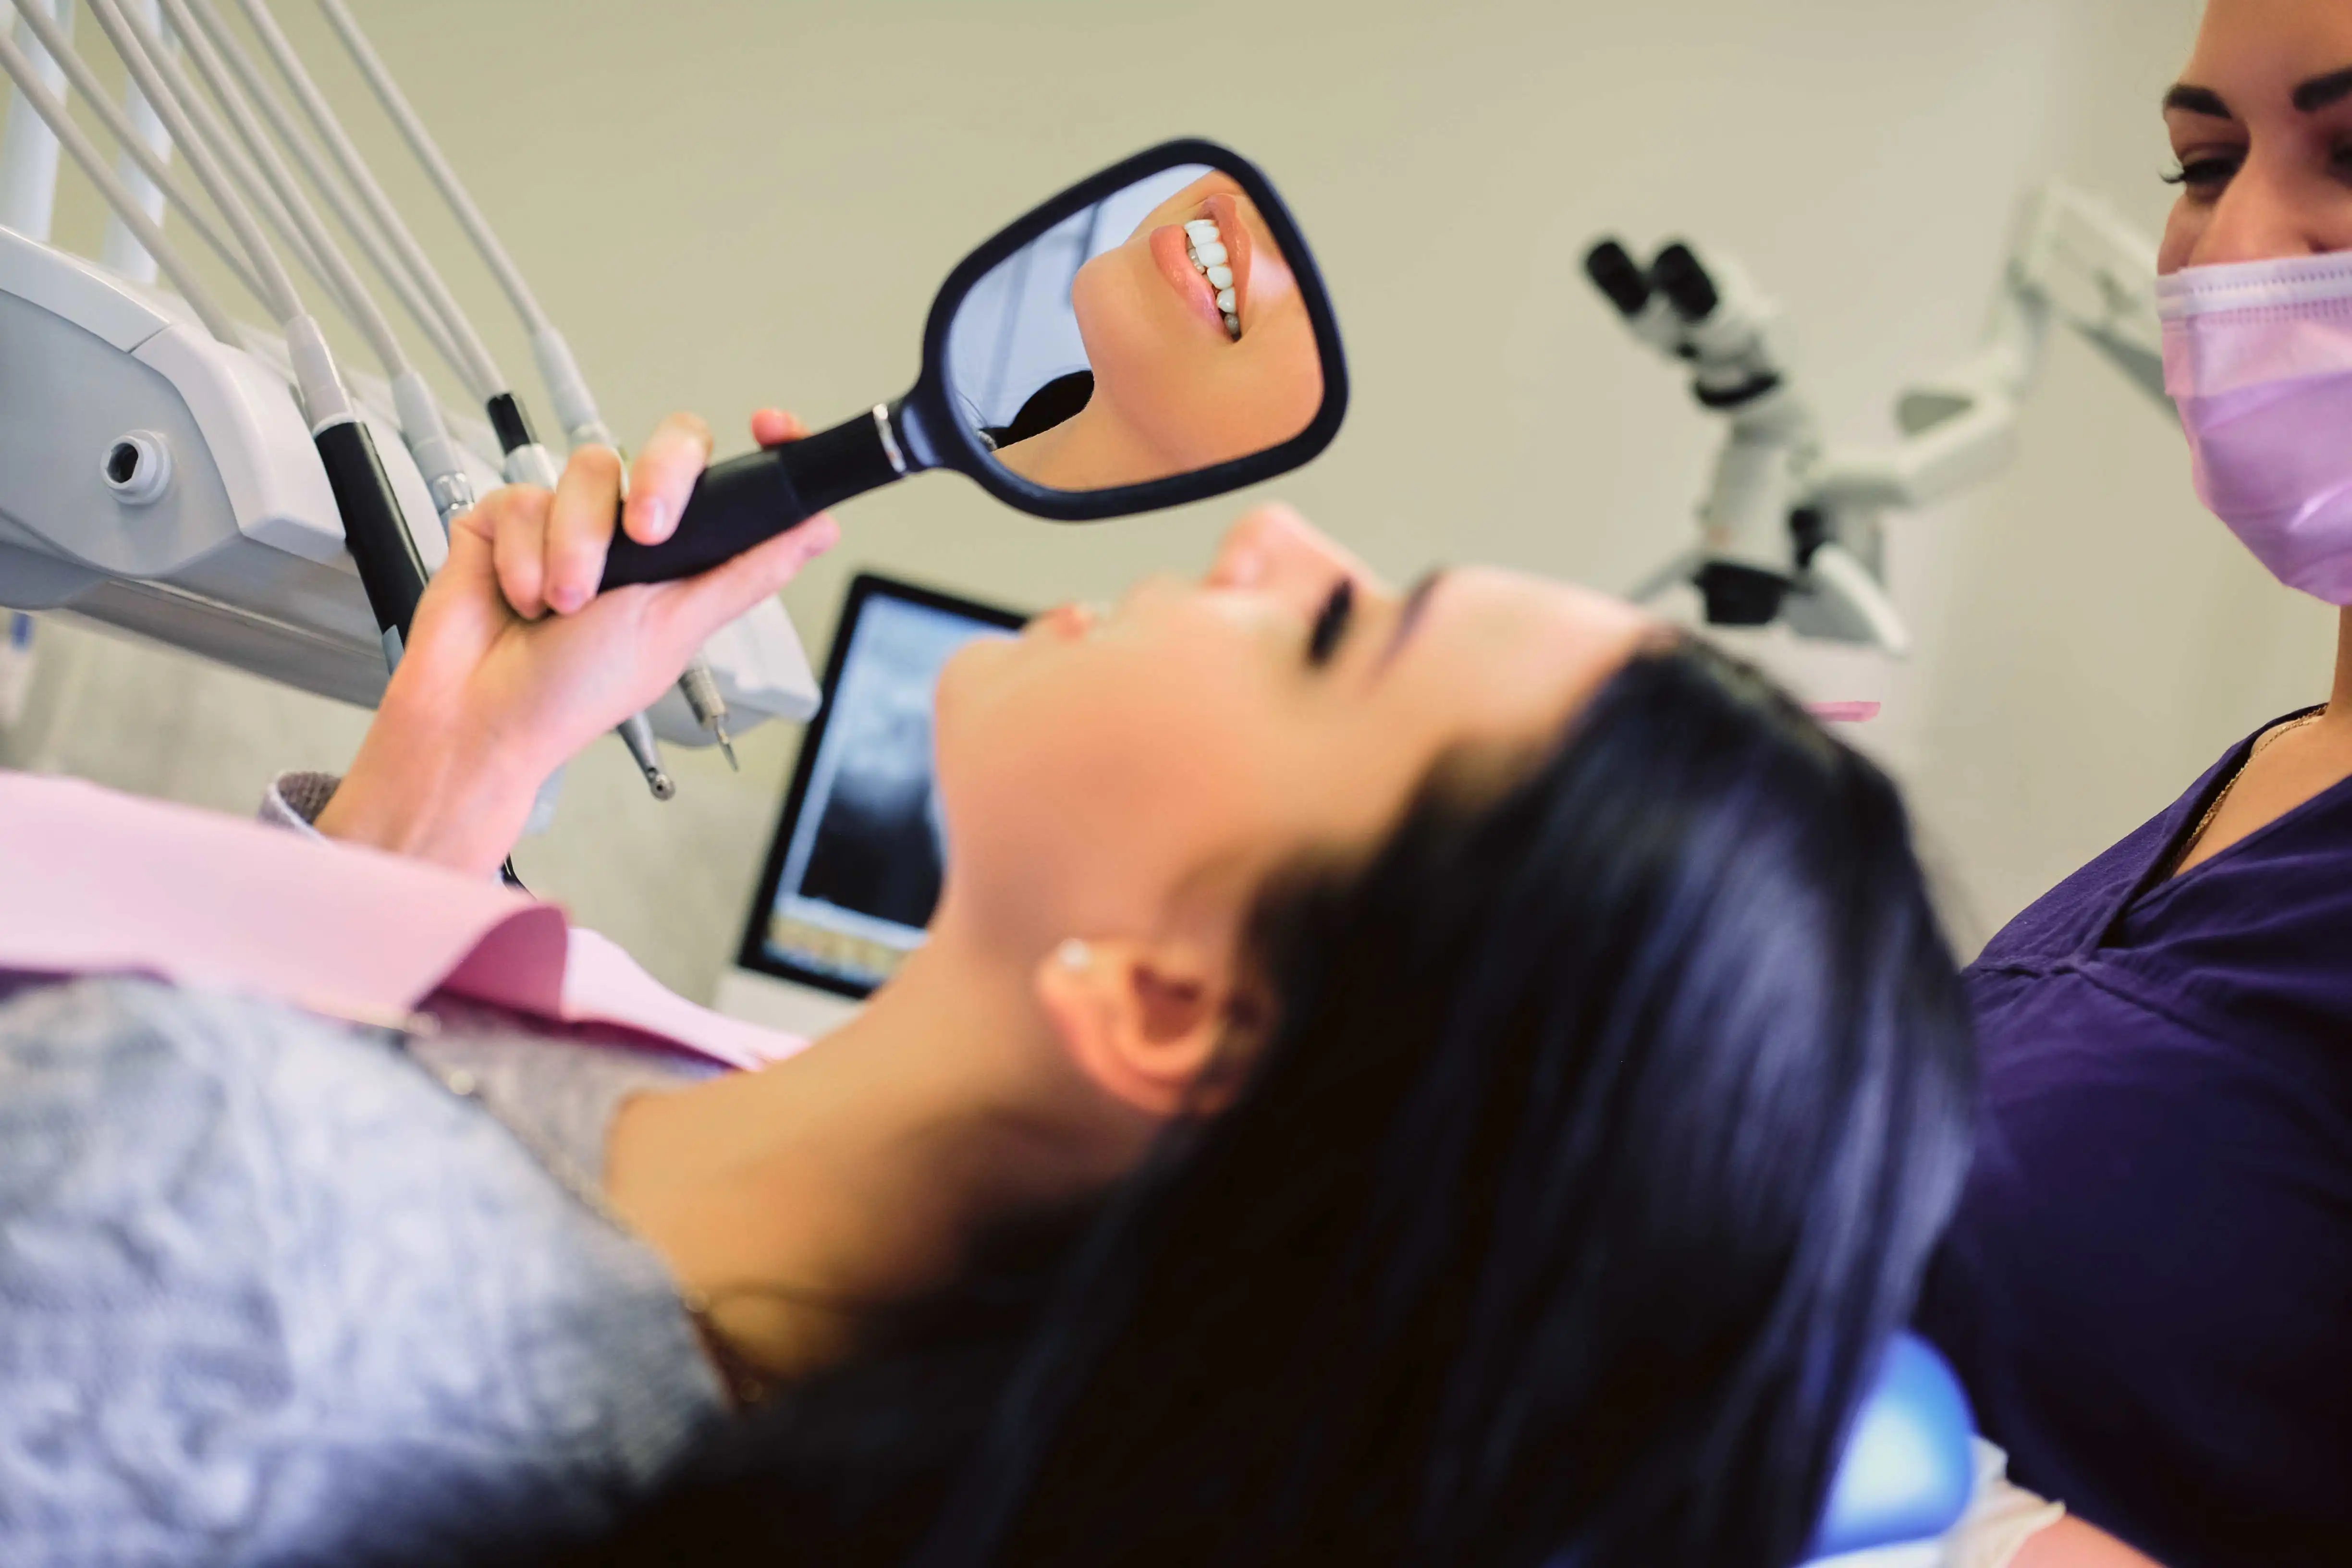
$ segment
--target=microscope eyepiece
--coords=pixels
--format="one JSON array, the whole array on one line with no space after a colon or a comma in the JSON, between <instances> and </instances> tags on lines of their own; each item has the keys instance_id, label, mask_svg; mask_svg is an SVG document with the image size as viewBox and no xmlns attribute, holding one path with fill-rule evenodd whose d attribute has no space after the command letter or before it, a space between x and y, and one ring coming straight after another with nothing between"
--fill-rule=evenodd
<instances>
[{"instance_id":1,"label":"microscope eyepiece","mask_svg":"<svg viewBox=\"0 0 2352 1568\"><path fill-rule=\"evenodd\" d=\"M1719 294L1706 269L1686 244L1675 242L1660 252L1651 269L1650 281L1688 322L1698 323L1711 317L1720 303Z\"/></svg>"},{"instance_id":2,"label":"microscope eyepiece","mask_svg":"<svg viewBox=\"0 0 2352 1568\"><path fill-rule=\"evenodd\" d=\"M1649 303L1653 291L1649 279L1620 242L1611 237L1594 246L1585 259L1585 270L1595 286L1628 318L1639 315Z\"/></svg>"}]
</instances>

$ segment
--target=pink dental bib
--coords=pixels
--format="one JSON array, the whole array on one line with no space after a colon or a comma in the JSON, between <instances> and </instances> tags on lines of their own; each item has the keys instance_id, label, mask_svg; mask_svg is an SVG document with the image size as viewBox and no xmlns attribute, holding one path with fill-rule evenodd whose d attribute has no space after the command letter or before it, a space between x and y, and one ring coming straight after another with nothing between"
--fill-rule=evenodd
<instances>
[{"instance_id":1,"label":"pink dental bib","mask_svg":"<svg viewBox=\"0 0 2352 1568\"><path fill-rule=\"evenodd\" d=\"M792 1055L805 1042L713 1014L668 992L605 938L571 926L560 908L415 861L302 837L247 821L114 793L79 781L0 771L0 971L31 974L135 973L269 998L334 1016L366 1021L404 1016L436 994L456 995L552 1023L610 1026L742 1068Z\"/></svg>"}]
</instances>

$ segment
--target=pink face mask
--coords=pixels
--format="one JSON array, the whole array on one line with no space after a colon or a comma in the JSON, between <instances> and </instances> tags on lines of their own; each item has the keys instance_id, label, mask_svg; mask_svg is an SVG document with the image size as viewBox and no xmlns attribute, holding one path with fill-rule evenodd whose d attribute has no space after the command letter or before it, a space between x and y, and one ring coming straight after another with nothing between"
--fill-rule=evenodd
<instances>
[{"instance_id":1,"label":"pink face mask","mask_svg":"<svg viewBox=\"0 0 2352 1568\"><path fill-rule=\"evenodd\" d=\"M2191 268L2158 280L2158 302L2163 324L2167 388L2179 409L2194 460L2194 480L2200 498L2281 582L2337 605L2352 605L2352 253Z\"/></svg>"}]
</instances>

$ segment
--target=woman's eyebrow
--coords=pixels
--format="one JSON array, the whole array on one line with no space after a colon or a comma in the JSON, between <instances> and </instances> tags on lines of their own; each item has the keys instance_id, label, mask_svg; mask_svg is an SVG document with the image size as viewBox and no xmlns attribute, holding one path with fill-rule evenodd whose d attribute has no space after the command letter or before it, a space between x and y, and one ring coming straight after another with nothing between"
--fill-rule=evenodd
<instances>
[{"instance_id":1,"label":"woman's eyebrow","mask_svg":"<svg viewBox=\"0 0 2352 1568\"><path fill-rule=\"evenodd\" d=\"M2352 66L2307 80L2294 89L2291 101L2298 111L2307 114L2319 112L2352 96Z\"/></svg>"},{"instance_id":2,"label":"woman's eyebrow","mask_svg":"<svg viewBox=\"0 0 2352 1568\"><path fill-rule=\"evenodd\" d=\"M2221 95L2213 89L2179 82L2168 91L2163 101L2163 109L2168 112L2176 110L2214 119L2231 120L2235 117Z\"/></svg>"},{"instance_id":3,"label":"woman's eyebrow","mask_svg":"<svg viewBox=\"0 0 2352 1568\"><path fill-rule=\"evenodd\" d=\"M1421 619L1423 612L1433 592L1444 576L1444 569L1433 569L1423 575L1411 589L1397 618L1390 638L1379 659L1376 669L1385 669L1401 651Z\"/></svg>"}]
</instances>

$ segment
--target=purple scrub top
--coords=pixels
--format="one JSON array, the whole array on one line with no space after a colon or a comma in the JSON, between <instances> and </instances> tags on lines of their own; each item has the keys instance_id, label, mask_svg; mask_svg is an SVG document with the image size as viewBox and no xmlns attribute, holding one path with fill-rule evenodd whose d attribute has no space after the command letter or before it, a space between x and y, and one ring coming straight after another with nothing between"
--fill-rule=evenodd
<instances>
[{"instance_id":1,"label":"purple scrub top","mask_svg":"<svg viewBox=\"0 0 2352 1568\"><path fill-rule=\"evenodd\" d=\"M1976 1167L1923 1294L1917 1326L1959 1370L1986 1436L2010 1449L2011 1476L2173 1568L2352 1563L2352 780L2338 785L2179 879L2166 879L2182 843L2252 749L2242 742L2179 802L2059 887L2004 930L1967 973L1983 1054L1984 1102Z\"/></svg>"}]
</instances>

